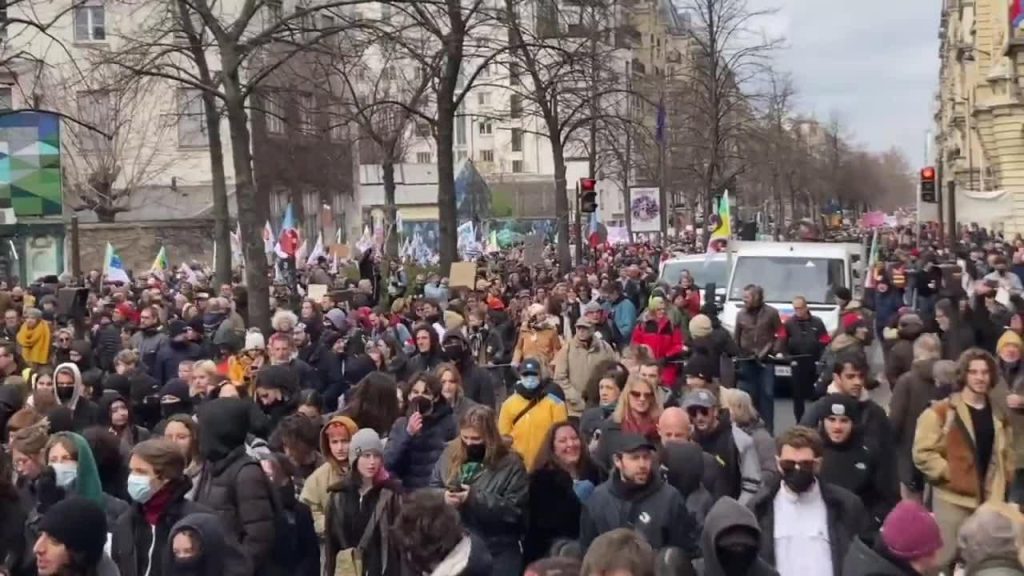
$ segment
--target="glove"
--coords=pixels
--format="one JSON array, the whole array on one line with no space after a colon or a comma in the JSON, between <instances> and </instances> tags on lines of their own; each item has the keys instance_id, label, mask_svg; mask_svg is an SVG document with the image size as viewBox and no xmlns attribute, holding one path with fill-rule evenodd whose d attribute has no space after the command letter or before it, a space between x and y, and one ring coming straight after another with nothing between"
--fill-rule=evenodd
<instances>
[{"instance_id":1,"label":"glove","mask_svg":"<svg viewBox=\"0 0 1024 576\"><path fill-rule=\"evenodd\" d=\"M594 484L589 480L573 480L573 490L577 497L581 502L585 502L593 492L595 488Z\"/></svg>"},{"instance_id":2,"label":"glove","mask_svg":"<svg viewBox=\"0 0 1024 576\"><path fill-rule=\"evenodd\" d=\"M52 467L46 466L36 480L35 485L38 504L38 510L40 514L44 514L50 507L64 499L65 495L65 491L57 485L55 472Z\"/></svg>"}]
</instances>

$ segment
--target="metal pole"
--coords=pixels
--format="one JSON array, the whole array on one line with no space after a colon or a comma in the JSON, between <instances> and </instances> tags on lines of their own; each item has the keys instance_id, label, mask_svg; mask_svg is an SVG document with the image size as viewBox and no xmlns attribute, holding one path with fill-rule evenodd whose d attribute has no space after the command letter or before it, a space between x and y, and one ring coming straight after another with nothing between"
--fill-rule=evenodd
<instances>
[{"instance_id":1,"label":"metal pole","mask_svg":"<svg viewBox=\"0 0 1024 576\"><path fill-rule=\"evenodd\" d=\"M949 193L948 201L949 207L949 219L948 223L949 231L949 247L951 250L956 247L958 239L956 207L956 184L955 180L950 180L947 186Z\"/></svg>"},{"instance_id":2,"label":"metal pole","mask_svg":"<svg viewBox=\"0 0 1024 576\"><path fill-rule=\"evenodd\" d=\"M582 251L581 226L581 218L580 209L581 211L580 196L581 192L579 184L579 180L577 180L575 190L575 214L573 227L575 234L575 254L576 266L583 262Z\"/></svg>"},{"instance_id":3,"label":"metal pole","mask_svg":"<svg viewBox=\"0 0 1024 576\"><path fill-rule=\"evenodd\" d=\"M70 259L72 276L77 280L81 277L80 244L79 227L79 220L77 215L71 215L71 234L70 243L71 257Z\"/></svg>"}]
</instances>

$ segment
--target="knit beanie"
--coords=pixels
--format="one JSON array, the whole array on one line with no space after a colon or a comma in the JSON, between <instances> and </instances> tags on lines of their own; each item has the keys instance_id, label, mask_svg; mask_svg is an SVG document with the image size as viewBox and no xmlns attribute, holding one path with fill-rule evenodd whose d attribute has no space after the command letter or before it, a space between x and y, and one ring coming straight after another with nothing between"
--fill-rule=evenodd
<instances>
[{"instance_id":1,"label":"knit beanie","mask_svg":"<svg viewBox=\"0 0 1024 576\"><path fill-rule=\"evenodd\" d=\"M189 325L180 320L173 320L168 323L168 334L170 338L174 338L181 335L185 333Z\"/></svg>"},{"instance_id":2,"label":"knit beanie","mask_svg":"<svg viewBox=\"0 0 1024 576\"><path fill-rule=\"evenodd\" d=\"M712 331L712 323L710 318L703 314L698 314L691 319L688 326L690 334L694 338L703 338L709 336Z\"/></svg>"},{"instance_id":3,"label":"knit beanie","mask_svg":"<svg viewBox=\"0 0 1024 576\"><path fill-rule=\"evenodd\" d=\"M1018 334L1012 330L1005 330L997 342L996 352L999 353L1007 346L1016 346L1020 350L1024 351L1024 342Z\"/></svg>"},{"instance_id":4,"label":"knit beanie","mask_svg":"<svg viewBox=\"0 0 1024 576\"><path fill-rule=\"evenodd\" d=\"M846 416L856 423L860 415L860 408L858 400L845 394L834 393L824 396L821 401L825 409L822 419L832 416Z\"/></svg>"},{"instance_id":5,"label":"knit beanie","mask_svg":"<svg viewBox=\"0 0 1024 576\"><path fill-rule=\"evenodd\" d=\"M364 428L357 431L352 437L349 448L349 462L354 464L361 454L368 453L372 453L383 454L384 446L378 434L375 430L368 428Z\"/></svg>"},{"instance_id":6,"label":"knit beanie","mask_svg":"<svg viewBox=\"0 0 1024 576\"><path fill-rule=\"evenodd\" d=\"M107 537L107 522L105 513L102 507L94 501L81 497L71 496L53 505L42 518L38 525L38 529L64 545L69 551L81 553L88 565L94 565L101 560Z\"/></svg>"},{"instance_id":7,"label":"knit beanie","mask_svg":"<svg viewBox=\"0 0 1024 576\"><path fill-rule=\"evenodd\" d=\"M325 315L334 327L337 330L341 332L347 332L348 324L345 312L337 308L335 308L328 311Z\"/></svg>"},{"instance_id":8,"label":"knit beanie","mask_svg":"<svg viewBox=\"0 0 1024 576\"><path fill-rule=\"evenodd\" d=\"M928 557L943 547L943 542L939 527L931 513L920 504L910 500L903 500L895 506L885 519L882 526L881 535L884 544L893 557L906 561L910 561Z\"/></svg>"},{"instance_id":9,"label":"knit beanie","mask_svg":"<svg viewBox=\"0 0 1024 576\"><path fill-rule=\"evenodd\" d=\"M258 330L251 330L246 333L244 343L243 351L265 350L266 348L265 339L262 333Z\"/></svg>"}]
</instances>

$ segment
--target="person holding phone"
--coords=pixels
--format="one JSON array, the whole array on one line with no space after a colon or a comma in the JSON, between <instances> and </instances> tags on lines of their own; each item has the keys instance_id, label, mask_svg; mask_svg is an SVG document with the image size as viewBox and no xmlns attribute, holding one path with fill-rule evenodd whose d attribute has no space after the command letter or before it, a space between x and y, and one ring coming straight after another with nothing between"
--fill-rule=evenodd
<instances>
[{"instance_id":1,"label":"person holding phone","mask_svg":"<svg viewBox=\"0 0 1024 576\"><path fill-rule=\"evenodd\" d=\"M404 488L411 491L428 486L432 472L447 443L458 435L457 425L451 408L442 393L442 383L435 375L425 372L413 376L405 390L407 415L396 420L392 427L384 454L384 466L400 479Z\"/></svg>"},{"instance_id":2,"label":"person holding phone","mask_svg":"<svg viewBox=\"0 0 1024 576\"><path fill-rule=\"evenodd\" d=\"M433 470L430 487L445 489L443 498L447 504L457 509L466 528L484 540L493 559L492 576L520 576L523 571L520 543L524 533L528 495L528 478L522 458L505 444L498 432L494 410L480 404L469 409L459 421L459 437L450 443Z\"/></svg>"}]
</instances>

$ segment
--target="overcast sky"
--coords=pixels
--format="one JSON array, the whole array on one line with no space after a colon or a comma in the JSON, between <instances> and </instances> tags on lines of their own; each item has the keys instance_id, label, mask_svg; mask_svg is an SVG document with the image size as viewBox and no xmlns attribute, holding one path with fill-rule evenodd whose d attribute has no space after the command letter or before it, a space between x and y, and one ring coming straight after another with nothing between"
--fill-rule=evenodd
<instances>
[{"instance_id":1,"label":"overcast sky","mask_svg":"<svg viewBox=\"0 0 1024 576\"><path fill-rule=\"evenodd\" d=\"M784 36L788 47L778 55L779 66L793 75L798 89L798 107L805 113L812 112L824 122L834 111L857 142L873 150L883 150L895 145L903 149L913 167L923 161L925 132L931 128L933 97L937 85L938 63L938 24L941 2L928 0L750 0L751 6L772 6L779 11L765 27Z\"/></svg>"}]
</instances>

